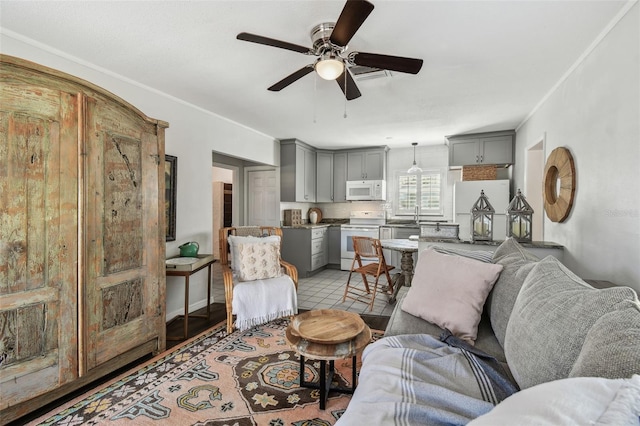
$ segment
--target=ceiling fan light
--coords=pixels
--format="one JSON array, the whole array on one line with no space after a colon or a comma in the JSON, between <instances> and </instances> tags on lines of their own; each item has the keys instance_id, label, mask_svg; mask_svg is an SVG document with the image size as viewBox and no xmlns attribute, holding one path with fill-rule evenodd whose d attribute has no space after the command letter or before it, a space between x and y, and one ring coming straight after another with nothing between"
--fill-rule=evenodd
<instances>
[{"instance_id":1,"label":"ceiling fan light","mask_svg":"<svg viewBox=\"0 0 640 426\"><path fill-rule=\"evenodd\" d=\"M344 64L342 60L337 59L332 55L323 58L316 62L315 69L318 75L322 78L326 80L335 80L343 73L344 69Z\"/></svg>"}]
</instances>

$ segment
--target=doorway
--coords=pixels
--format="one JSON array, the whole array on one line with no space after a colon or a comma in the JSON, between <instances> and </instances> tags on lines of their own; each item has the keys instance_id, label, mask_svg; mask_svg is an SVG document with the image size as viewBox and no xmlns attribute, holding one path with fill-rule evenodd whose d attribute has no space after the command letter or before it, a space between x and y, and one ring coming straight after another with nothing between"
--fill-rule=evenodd
<instances>
[{"instance_id":1,"label":"doorway","mask_svg":"<svg viewBox=\"0 0 640 426\"><path fill-rule=\"evenodd\" d=\"M213 166L212 189L213 211L212 213L213 221L212 225L213 249L214 258L218 259L220 258L218 238L219 230L224 227L232 226L234 222L234 217L237 217L237 202L234 202L235 195L234 188L234 175L238 172L233 168L219 167Z\"/></svg>"},{"instance_id":2,"label":"doorway","mask_svg":"<svg viewBox=\"0 0 640 426\"><path fill-rule=\"evenodd\" d=\"M544 223L543 178L545 157L544 159L544 135L524 152L526 156L525 177L525 186L524 190L526 199L534 211L532 218L532 237L533 241L544 241L544 231L543 227Z\"/></svg>"}]
</instances>

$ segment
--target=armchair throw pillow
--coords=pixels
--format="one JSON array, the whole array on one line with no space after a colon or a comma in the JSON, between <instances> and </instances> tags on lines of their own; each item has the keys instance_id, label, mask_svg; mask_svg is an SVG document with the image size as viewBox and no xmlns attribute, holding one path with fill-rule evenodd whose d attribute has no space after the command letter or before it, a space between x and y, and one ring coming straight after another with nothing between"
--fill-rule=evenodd
<instances>
[{"instance_id":1,"label":"armchair throw pillow","mask_svg":"<svg viewBox=\"0 0 640 426\"><path fill-rule=\"evenodd\" d=\"M237 274L240 281L251 281L263 279L274 278L282 275L279 261L280 255L279 242L259 242L237 243L239 262Z\"/></svg>"},{"instance_id":2,"label":"armchair throw pillow","mask_svg":"<svg viewBox=\"0 0 640 426\"><path fill-rule=\"evenodd\" d=\"M236 273L239 271L240 259L239 255L238 244L243 243L275 242L280 244L280 236L276 235L268 236L264 237L246 236L240 236L230 235L228 238L230 249L230 253L231 269Z\"/></svg>"}]
</instances>

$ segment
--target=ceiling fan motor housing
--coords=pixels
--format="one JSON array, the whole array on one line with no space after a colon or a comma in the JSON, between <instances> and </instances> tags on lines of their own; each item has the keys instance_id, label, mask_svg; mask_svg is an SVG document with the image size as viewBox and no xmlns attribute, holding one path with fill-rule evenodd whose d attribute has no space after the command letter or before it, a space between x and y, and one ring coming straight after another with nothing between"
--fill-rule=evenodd
<instances>
[{"instance_id":1,"label":"ceiling fan motor housing","mask_svg":"<svg viewBox=\"0 0 640 426\"><path fill-rule=\"evenodd\" d=\"M319 56L327 52L331 52L342 53L348 46L339 46L333 45L330 41L330 37L336 24L332 22L326 22L317 25L311 30L310 34L315 54Z\"/></svg>"}]
</instances>

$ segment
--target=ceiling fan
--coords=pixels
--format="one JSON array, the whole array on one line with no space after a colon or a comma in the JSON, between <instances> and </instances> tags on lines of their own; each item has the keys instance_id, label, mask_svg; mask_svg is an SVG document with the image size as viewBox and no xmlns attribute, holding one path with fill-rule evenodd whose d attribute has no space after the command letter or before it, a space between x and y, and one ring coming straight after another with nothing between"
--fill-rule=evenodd
<instances>
[{"instance_id":1,"label":"ceiling fan","mask_svg":"<svg viewBox=\"0 0 640 426\"><path fill-rule=\"evenodd\" d=\"M328 22L316 25L311 31L312 48L253 34L243 32L237 35L237 39L289 50L317 57L316 61L296 71L267 89L271 91L279 91L315 70L320 77L327 80L335 80L348 100L352 100L362 96L345 64L356 65L413 74L418 74L423 64L423 59L418 59L354 51L347 54L348 43L375 7L371 3L365 0L347 0L345 5L336 23Z\"/></svg>"}]
</instances>

